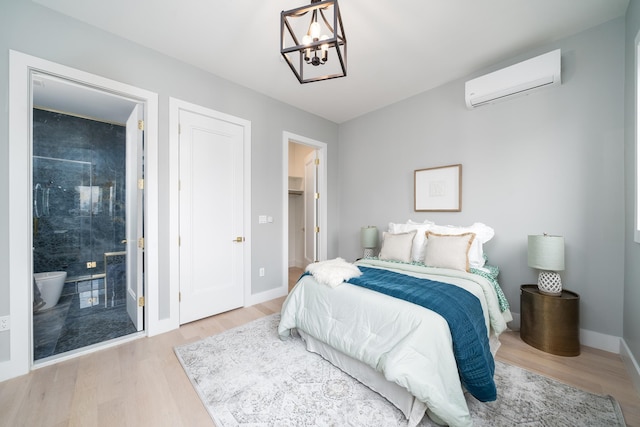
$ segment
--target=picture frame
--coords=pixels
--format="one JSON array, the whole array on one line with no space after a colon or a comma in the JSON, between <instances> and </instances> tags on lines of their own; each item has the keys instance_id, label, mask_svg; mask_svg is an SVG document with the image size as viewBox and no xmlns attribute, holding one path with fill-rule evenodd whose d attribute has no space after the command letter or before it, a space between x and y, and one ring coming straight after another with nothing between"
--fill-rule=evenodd
<instances>
[{"instance_id":1,"label":"picture frame","mask_svg":"<svg viewBox=\"0 0 640 427\"><path fill-rule=\"evenodd\" d=\"M414 210L417 212L461 212L462 174L462 164L451 165L415 170L414 173Z\"/></svg>"}]
</instances>

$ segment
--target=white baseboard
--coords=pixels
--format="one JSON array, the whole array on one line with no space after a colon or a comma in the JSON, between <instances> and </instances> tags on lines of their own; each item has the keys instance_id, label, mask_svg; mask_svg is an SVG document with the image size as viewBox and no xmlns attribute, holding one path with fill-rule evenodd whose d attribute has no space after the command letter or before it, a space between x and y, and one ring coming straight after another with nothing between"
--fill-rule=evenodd
<instances>
[{"instance_id":1,"label":"white baseboard","mask_svg":"<svg viewBox=\"0 0 640 427\"><path fill-rule=\"evenodd\" d=\"M278 298L287 295L288 291L288 284L284 284L283 286L277 288L254 294L249 295L245 302L245 307L246 307L258 304Z\"/></svg>"},{"instance_id":2,"label":"white baseboard","mask_svg":"<svg viewBox=\"0 0 640 427\"><path fill-rule=\"evenodd\" d=\"M621 339L620 346L620 354L622 358L625 365L626 369L630 376L637 392L640 394L640 367L637 361L628 347L624 339Z\"/></svg>"},{"instance_id":3,"label":"white baseboard","mask_svg":"<svg viewBox=\"0 0 640 427\"><path fill-rule=\"evenodd\" d=\"M580 329L580 344L586 346L614 353L620 354L621 350L621 346L622 338L600 333L584 329ZM520 327L520 320L521 318L520 313L512 313L513 321L508 324L509 328L514 331L519 331Z\"/></svg>"},{"instance_id":4,"label":"white baseboard","mask_svg":"<svg viewBox=\"0 0 640 427\"><path fill-rule=\"evenodd\" d=\"M29 373L29 365L27 361L19 361L15 359L0 362L0 382L14 378Z\"/></svg>"},{"instance_id":5,"label":"white baseboard","mask_svg":"<svg viewBox=\"0 0 640 427\"><path fill-rule=\"evenodd\" d=\"M622 338L600 333L584 329L580 329L580 344L586 346L606 351L618 354L620 354L621 344Z\"/></svg>"}]
</instances>

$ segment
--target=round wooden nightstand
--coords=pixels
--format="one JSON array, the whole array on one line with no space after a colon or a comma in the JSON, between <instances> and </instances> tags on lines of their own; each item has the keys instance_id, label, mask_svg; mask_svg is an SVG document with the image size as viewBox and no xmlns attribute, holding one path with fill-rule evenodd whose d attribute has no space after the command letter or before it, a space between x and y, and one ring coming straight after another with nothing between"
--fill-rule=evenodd
<instances>
[{"instance_id":1,"label":"round wooden nightstand","mask_svg":"<svg viewBox=\"0 0 640 427\"><path fill-rule=\"evenodd\" d=\"M576 356L580 354L579 330L579 294L563 289L561 296L551 296L540 293L536 285L521 285L521 320L520 335L522 340L528 344L540 350L553 354L563 356Z\"/></svg>"}]
</instances>

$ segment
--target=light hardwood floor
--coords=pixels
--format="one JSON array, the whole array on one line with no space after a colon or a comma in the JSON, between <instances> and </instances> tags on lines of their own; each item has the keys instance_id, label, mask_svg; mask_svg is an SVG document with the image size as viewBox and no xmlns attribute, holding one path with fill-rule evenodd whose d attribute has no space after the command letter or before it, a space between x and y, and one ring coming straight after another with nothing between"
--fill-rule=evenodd
<instances>
[{"instance_id":1,"label":"light hardwood floor","mask_svg":"<svg viewBox=\"0 0 640 427\"><path fill-rule=\"evenodd\" d=\"M180 329L150 338L143 338L94 353L35 370L29 374L0 383L0 426L14 427L61 426L117 426L121 427L134 426L208 427L214 425L173 352L173 347L198 340L273 313L279 313L284 297L261 304L236 310L184 325ZM618 355L584 347L580 356L568 358L550 355L537 350L522 342L517 333L507 332L502 337L503 344L497 355L498 359L554 378L594 393L614 395L620 403L629 426L640 427L640 398L634 389ZM297 280L298 271L289 276Z\"/></svg>"}]
</instances>

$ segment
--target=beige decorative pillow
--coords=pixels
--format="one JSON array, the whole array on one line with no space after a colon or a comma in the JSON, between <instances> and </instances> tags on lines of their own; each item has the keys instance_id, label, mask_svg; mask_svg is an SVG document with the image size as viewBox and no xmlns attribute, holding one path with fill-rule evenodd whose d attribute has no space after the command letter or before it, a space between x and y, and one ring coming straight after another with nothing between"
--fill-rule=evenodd
<instances>
[{"instance_id":1,"label":"beige decorative pillow","mask_svg":"<svg viewBox=\"0 0 640 427\"><path fill-rule=\"evenodd\" d=\"M427 242L426 246L424 264L431 267L436 267L447 268L464 271L469 271L469 250L475 238L475 233L467 233L456 235L449 235L437 234L427 230L426 235Z\"/></svg>"},{"instance_id":2,"label":"beige decorative pillow","mask_svg":"<svg viewBox=\"0 0 640 427\"><path fill-rule=\"evenodd\" d=\"M411 262L411 252L413 240L416 234L416 230L405 233L399 233L395 234L387 232L383 232L383 239L379 257L379 259L406 262Z\"/></svg>"},{"instance_id":3,"label":"beige decorative pillow","mask_svg":"<svg viewBox=\"0 0 640 427\"><path fill-rule=\"evenodd\" d=\"M412 261L421 262L424 260L426 240L425 234L434 224L433 222L426 220L422 223L418 223L410 220L405 224L389 223L389 232L394 233L401 233L416 230L416 234L413 241L411 255Z\"/></svg>"},{"instance_id":4,"label":"beige decorative pillow","mask_svg":"<svg viewBox=\"0 0 640 427\"><path fill-rule=\"evenodd\" d=\"M469 253L469 259L470 267L483 267L485 263L483 248L483 244L492 239L495 233L492 228L482 223L477 222L469 226L437 225L435 224L430 227L428 231L439 234L446 235L459 235L465 233L475 233L475 238L472 243Z\"/></svg>"}]
</instances>

